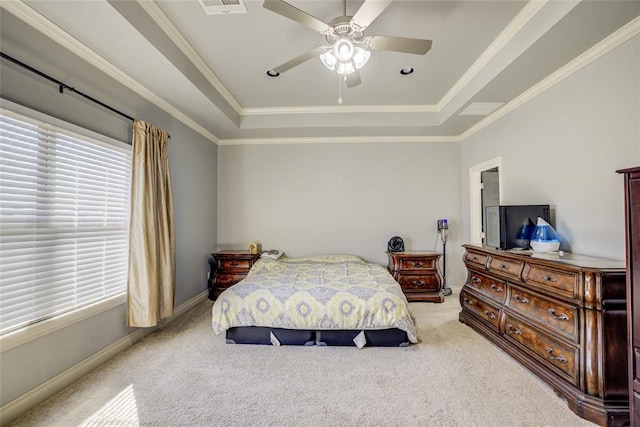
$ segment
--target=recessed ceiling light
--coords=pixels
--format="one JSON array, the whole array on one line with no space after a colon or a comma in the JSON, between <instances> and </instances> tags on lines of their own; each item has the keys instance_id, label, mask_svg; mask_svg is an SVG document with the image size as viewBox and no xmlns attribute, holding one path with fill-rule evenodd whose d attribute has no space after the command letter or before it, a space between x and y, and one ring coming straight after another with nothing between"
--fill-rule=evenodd
<instances>
[{"instance_id":1,"label":"recessed ceiling light","mask_svg":"<svg viewBox=\"0 0 640 427\"><path fill-rule=\"evenodd\" d=\"M281 74L280 73L273 70L267 70L266 72L267 76L272 77L277 77Z\"/></svg>"},{"instance_id":2,"label":"recessed ceiling light","mask_svg":"<svg viewBox=\"0 0 640 427\"><path fill-rule=\"evenodd\" d=\"M404 76L412 74L415 71L413 67L411 66L405 66L407 67L403 67L400 71L400 74Z\"/></svg>"},{"instance_id":3,"label":"recessed ceiling light","mask_svg":"<svg viewBox=\"0 0 640 427\"><path fill-rule=\"evenodd\" d=\"M466 108L459 113L459 115L464 116L485 116L491 113L501 107L505 102L474 102L469 104Z\"/></svg>"}]
</instances>

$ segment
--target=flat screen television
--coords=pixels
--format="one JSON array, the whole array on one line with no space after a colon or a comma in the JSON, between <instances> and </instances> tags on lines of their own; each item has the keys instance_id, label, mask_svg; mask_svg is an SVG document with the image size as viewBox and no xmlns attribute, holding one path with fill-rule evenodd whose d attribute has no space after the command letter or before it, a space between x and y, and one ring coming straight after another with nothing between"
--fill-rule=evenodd
<instances>
[{"instance_id":1,"label":"flat screen television","mask_svg":"<svg viewBox=\"0 0 640 427\"><path fill-rule=\"evenodd\" d=\"M504 250L517 249L529 249L531 235L539 217L550 223L550 205L497 205L485 207L484 224L484 246L491 248Z\"/></svg>"}]
</instances>

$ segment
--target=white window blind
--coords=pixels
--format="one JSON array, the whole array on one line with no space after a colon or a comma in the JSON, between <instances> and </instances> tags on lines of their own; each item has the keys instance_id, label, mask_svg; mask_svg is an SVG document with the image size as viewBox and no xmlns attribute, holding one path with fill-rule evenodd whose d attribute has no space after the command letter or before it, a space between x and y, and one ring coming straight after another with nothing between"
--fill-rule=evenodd
<instances>
[{"instance_id":1,"label":"white window blind","mask_svg":"<svg viewBox=\"0 0 640 427\"><path fill-rule=\"evenodd\" d=\"M0 107L0 334L101 300L125 291L128 259L128 226L131 147L123 143L101 141L88 131L78 133L79 128L35 112L27 116Z\"/></svg>"}]
</instances>

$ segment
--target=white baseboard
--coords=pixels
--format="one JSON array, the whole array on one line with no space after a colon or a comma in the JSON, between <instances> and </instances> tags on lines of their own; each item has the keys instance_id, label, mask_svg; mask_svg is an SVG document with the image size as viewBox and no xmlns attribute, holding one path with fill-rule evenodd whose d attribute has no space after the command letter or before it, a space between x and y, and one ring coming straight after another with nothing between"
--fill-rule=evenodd
<instances>
[{"instance_id":1,"label":"white baseboard","mask_svg":"<svg viewBox=\"0 0 640 427\"><path fill-rule=\"evenodd\" d=\"M115 356L128 348L159 328L163 328L169 323L207 299L208 291L205 291L174 309L174 314L170 317L162 320L158 327L139 329L115 342L107 347L61 373L35 388L8 403L0 408L0 425L5 425L20 416L95 369Z\"/></svg>"}]
</instances>

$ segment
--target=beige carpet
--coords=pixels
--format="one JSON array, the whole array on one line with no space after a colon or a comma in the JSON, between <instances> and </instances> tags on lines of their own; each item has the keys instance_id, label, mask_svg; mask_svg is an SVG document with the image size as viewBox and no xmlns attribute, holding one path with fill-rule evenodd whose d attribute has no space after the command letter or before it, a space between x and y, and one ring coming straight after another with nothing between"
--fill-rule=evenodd
<instances>
[{"instance_id":1,"label":"beige carpet","mask_svg":"<svg viewBox=\"0 0 640 427\"><path fill-rule=\"evenodd\" d=\"M282 347L225 344L223 336L214 336L210 326L210 301L205 302L172 323L166 329L153 334L14 422L12 426L363 426L569 426L592 425L574 414L549 388L468 327L457 322L458 296L453 294L443 304L410 303L420 329L420 343L406 348Z\"/></svg>"}]
</instances>

